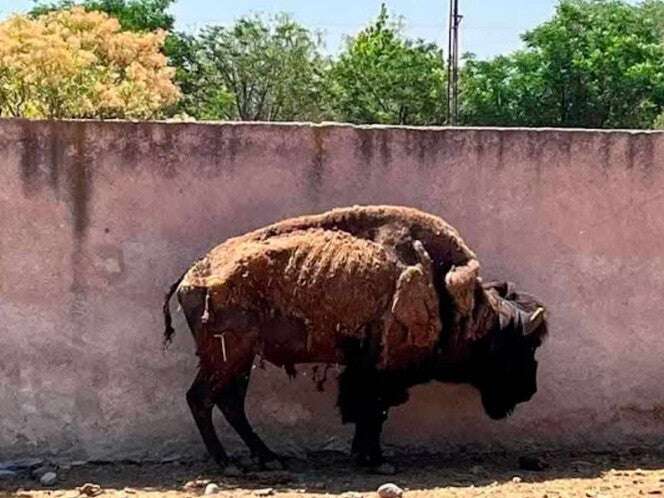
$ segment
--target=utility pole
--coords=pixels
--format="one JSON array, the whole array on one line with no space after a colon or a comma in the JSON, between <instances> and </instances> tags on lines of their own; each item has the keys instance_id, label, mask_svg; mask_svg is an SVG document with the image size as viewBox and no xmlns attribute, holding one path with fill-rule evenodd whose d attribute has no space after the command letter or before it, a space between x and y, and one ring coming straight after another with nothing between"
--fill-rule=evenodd
<instances>
[{"instance_id":1,"label":"utility pole","mask_svg":"<svg viewBox=\"0 0 664 498\"><path fill-rule=\"evenodd\" d=\"M458 101L459 59L459 27L462 20L463 16L459 14L459 0L450 0L449 9L448 55L447 115L447 124L453 126L458 123L458 117L459 105Z\"/></svg>"}]
</instances>

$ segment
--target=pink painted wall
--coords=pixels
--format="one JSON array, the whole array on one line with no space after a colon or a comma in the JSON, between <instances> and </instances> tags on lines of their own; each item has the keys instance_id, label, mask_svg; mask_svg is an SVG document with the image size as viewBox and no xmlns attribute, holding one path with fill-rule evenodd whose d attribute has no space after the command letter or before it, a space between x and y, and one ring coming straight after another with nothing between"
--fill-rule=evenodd
<instances>
[{"instance_id":1,"label":"pink painted wall","mask_svg":"<svg viewBox=\"0 0 664 498\"><path fill-rule=\"evenodd\" d=\"M203 451L183 397L196 369L192 343L180 317L175 345L165 354L161 349L163 291L197 257L225 238L285 217L356 203L388 203L412 205L442 216L458 228L483 261L485 276L511 279L540 296L551 307L553 324L550 340L541 351L540 392L508 421L492 423L482 412L477 395L469 388L437 384L414 389L412 402L394 411L386 429L385 442L405 447L431 450L470 447L565 446L662 443L664 439L664 334L661 309L664 286L664 133L537 130L361 128L343 126L0 121L0 455L52 454L64 458L158 457L169 454L200 455ZM250 416L269 442L282 450L345 447L351 429L340 425L334 405L334 381L325 394L318 394L307 375L290 384L283 372L257 370L250 394ZM225 440L237 444L224 423L220 423Z\"/></svg>"}]
</instances>

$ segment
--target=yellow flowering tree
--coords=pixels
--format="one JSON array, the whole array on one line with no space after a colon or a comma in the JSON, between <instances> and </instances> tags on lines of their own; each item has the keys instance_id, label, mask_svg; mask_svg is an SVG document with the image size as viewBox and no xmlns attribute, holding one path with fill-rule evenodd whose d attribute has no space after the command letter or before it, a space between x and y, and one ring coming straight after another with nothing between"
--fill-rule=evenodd
<instances>
[{"instance_id":1,"label":"yellow flowering tree","mask_svg":"<svg viewBox=\"0 0 664 498\"><path fill-rule=\"evenodd\" d=\"M38 118L120 118L141 119L158 117L163 109L176 103L180 97L180 91L173 82L175 70L169 66L162 50L166 35L163 31L144 33L123 31L118 21L104 13L75 7L43 14L35 18L18 15L0 23L0 116Z\"/></svg>"}]
</instances>

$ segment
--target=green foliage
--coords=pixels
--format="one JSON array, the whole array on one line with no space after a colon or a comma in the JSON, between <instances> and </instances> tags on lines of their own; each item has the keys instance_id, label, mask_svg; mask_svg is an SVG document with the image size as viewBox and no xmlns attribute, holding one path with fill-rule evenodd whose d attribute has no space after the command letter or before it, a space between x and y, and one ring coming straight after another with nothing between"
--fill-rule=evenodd
<instances>
[{"instance_id":1,"label":"green foliage","mask_svg":"<svg viewBox=\"0 0 664 498\"><path fill-rule=\"evenodd\" d=\"M36 16L56 10L70 8L75 5L82 5L87 11L95 10L104 12L118 19L123 29L131 31L153 31L159 29L171 32L174 25L174 18L166 11L176 0L60 0L48 2L41 0L33 0L38 4L31 10L31 15Z\"/></svg>"},{"instance_id":2,"label":"green foliage","mask_svg":"<svg viewBox=\"0 0 664 498\"><path fill-rule=\"evenodd\" d=\"M660 40L664 41L664 1L660 0L643 0L640 7L644 17L654 23L659 35Z\"/></svg>"},{"instance_id":3,"label":"green foliage","mask_svg":"<svg viewBox=\"0 0 664 498\"><path fill-rule=\"evenodd\" d=\"M540 126L556 122L555 108L543 106L541 100L549 91L540 70L540 60L535 53L520 51L508 56L500 56L488 61L479 61L469 55L465 56L463 70L461 76L462 100L462 119L464 124L491 126Z\"/></svg>"},{"instance_id":4,"label":"green foliage","mask_svg":"<svg viewBox=\"0 0 664 498\"><path fill-rule=\"evenodd\" d=\"M664 105L664 52L661 33L662 26L653 14L655 8L662 12L662 2L651 1L639 6L616 0L561 0L554 18L522 36L527 48L509 55L484 62L468 61L463 74L463 119L466 124L614 128L618 127L641 128L649 127Z\"/></svg>"},{"instance_id":5,"label":"green foliage","mask_svg":"<svg viewBox=\"0 0 664 498\"><path fill-rule=\"evenodd\" d=\"M398 25L390 21L384 4L377 20L369 27L348 42L345 50L329 72L328 87L328 106L332 117L337 120L360 123L378 123L414 125L443 123L446 105L444 96L445 74L442 52L437 46L419 41L415 42L403 39Z\"/></svg>"},{"instance_id":6,"label":"green foliage","mask_svg":"<svg viewBox=\"0 0 664 498\"><path fill-rule=\"evenodd\" d=\"M178 81L186 96L180 110L188 115L201 119L257 120L272 121L299 120L317 120L320 116L320 89L322 85L322 69L325 63L319 53L319 41L306 29L284 14L267 21L259 17L248 17L240 19L231 27L214 26L204 29L199 37L181 37L178 52L172 55L180 69L178 73Z\"/></svg>"},{"instance_id":7,"label":"green foliage","mask_svg":"<svg viewBox=\"0 0 664 498\"><path fill-rule=\"evenodd\" d=\"M87 10L100 10L117 18L124 30L144 32L160 29L169 32L162 50L176 70L175 80L182 91L182 98L169 112L201 119L262 120L335 120L362 123L384 123L413 125L444 124L446 103L446 73L442 51L437 45L406 39L383 5L375 22L350 40L335 61L322 56L319 37L283 14L272 19L244 17L230 27L212 26L195 35L173 32L174 19L167 11L175 0L36 0L32 16L81 4ZM524 49L484 61L465 55L461 77L461 121L469 125L589 127L594 128L631 128L664 127L664 0L645 0L637 4L624 0L560 0L554 17L524 35Z\"/></svg>"},{"instance_id":8,"label":"green foliage","mask_svg":"<svg viewBox=\"0 0 664 498\"><path fill-rule=\"evenodd\" d=\"M664 129L664 113L661 113L655 120L653 124L653 128L656 129L660 130Z\"/></svg>"}]
</instances>

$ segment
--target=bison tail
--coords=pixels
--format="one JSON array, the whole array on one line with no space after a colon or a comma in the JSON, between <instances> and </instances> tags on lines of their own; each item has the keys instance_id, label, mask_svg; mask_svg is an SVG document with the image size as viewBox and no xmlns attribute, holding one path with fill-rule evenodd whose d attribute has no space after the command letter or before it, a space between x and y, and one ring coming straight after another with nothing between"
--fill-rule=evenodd
<instances>
[{"instance_id":1,"label":"bison tail","mask_svg":"<svg viewBox=\"0 0 664 498\"><path fill-rule=\"evenodd\" d=\"M165 325L164 338L164 347L166 348L172 341L175 331L172 325L172 318L170 310L170 300L175 292L176 292L180 284L183 280L189 270L187 270L176 282L171 285L165 297L163 308L164 321Z\"/></svg>"}]
</instances>

